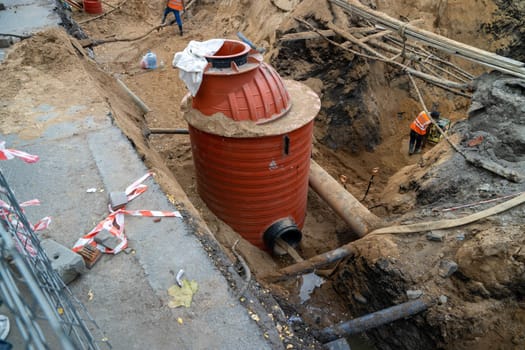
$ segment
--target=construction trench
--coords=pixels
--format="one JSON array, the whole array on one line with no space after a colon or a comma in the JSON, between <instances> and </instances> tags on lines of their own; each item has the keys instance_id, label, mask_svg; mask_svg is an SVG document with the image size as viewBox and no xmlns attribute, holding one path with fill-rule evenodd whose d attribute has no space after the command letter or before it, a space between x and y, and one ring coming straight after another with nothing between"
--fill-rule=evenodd
<instances>
[{"instance_id":1,"label":"construction trench","mask_svg":"<svg viewBox=\"0 0 525 350\"><path fill-rule=\"evenodd\" d=\"M173 27L156 26L164 5L128 0L125 5L112 1L113 12L99 18L73 10L71 29L79 41L52 31L21 41L12 57L55 68L47 59L66 55L75 69L78 60L94 60L100 68L85 68L111 108L112 117L131 141L149 168L160 172L157 180L168 193L180 186L202 219L246 282L231 288L235 291L268 289L282 310L296 341L286 339L295 348L314 348L346 336L352 349L410 349L523 348L525 344L525 263L523 247L525 147L523 42L512 39L521 9L490 2L495 18L469 0L460 6L443 0L419 4L369 1L263 1L259 2L193 1L184 18L186 32L181 38ZM171 65L174 53L183 51L190 41L225 38L242 53L217 55L228 61L225 67L212 67L202 78L233 79L255 69L273 71L285 83L277 89L284 95L258 108L232 109L215 116L208 110L211 97L187 97L188 90ZM408 156L409 124L420 111L437 109L453 123L438 144L428 144L421 155ZM138 62L149 49L157 54L159 68L151 70L140 69ZM454 21L463 8L472 10L473 23L465 20L460 31ZM222 89L235 90L239 83L212 83L211 92ZM281 178L270 180L282 163L298 176L284 172ZM132 111L120 98L119 88L138 106ZM255 175L239 175L241 167L257 167ZM249 38L257 50L251 49L237 33ZM176 185L162 171L167 167L176 180ZM290 93L290 102L277 106ZM264 20L256 15L263 12L267 15ZM260 157L265 167L255 164ZM268 160L280 159L268 167Z\"/></svg>"}]
</instances>

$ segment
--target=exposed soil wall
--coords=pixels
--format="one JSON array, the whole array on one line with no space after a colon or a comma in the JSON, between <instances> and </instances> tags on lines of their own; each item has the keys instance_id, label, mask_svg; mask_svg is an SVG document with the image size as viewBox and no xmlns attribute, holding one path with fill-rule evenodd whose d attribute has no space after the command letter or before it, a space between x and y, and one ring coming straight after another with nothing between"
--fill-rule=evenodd
<instances>
[{"instance_id":1,"label":"exposed soil wall","mask_svg":"<svg viewBox=\"0 0 525 350\"><path fill-rule=\"evenodd\" d=\"M434 300L446 295L446 302L433 306L429 311L408 320L402 320L369 333L381 349L426 349L430 348L465 349L519 348L525 346L523 317L524 313L525 269L522 246L525 241L525 209L522 205L496 217L465 227L428 233L390 237L370 237L356 243L360 254L343 265L338 271L335 286L337 291L346 297L353 313L361 315L370 310L377 310L406 301L408 290L419 290ZM419 214L409 213L402 218L405 222L459 217L480 210L483 206L447 212L440 211L446 207L489 199L525 191L525 184L512 182L467 163L459 154L444 150L446 143L426 154L419 164L408 167L395 176L386 191L398 189L398 193L389 197L394 211L406 212L408 208L397 205L411 203ZM525 81L494 73L481 76L476 81L476 89L468 119L457 123L452 129L453 137L465 151L490 160L521 173L525 172L522 149L525 123L522 110L525 100L523 85ZM452 275L444 277L443 271L454 265Z\"/></svg>"}]
</instances>

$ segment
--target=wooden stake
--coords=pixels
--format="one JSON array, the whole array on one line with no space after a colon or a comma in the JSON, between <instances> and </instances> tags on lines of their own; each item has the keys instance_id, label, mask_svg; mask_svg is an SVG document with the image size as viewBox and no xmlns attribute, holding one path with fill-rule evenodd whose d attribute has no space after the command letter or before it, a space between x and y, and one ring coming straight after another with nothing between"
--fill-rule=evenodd
<instances>
[{"instance_id":1,"label":"wooden stake","mask_svg":"<svg viewBox=\"0 0 525 350\"><path fill-rule=\"evenodd\" d=\"M300 262L305 260L298 254L298 253L295 249L282 239L278 237L275 241L275 244L282 249L288 253L296 262Z\"/></svg>"}]
</instances>

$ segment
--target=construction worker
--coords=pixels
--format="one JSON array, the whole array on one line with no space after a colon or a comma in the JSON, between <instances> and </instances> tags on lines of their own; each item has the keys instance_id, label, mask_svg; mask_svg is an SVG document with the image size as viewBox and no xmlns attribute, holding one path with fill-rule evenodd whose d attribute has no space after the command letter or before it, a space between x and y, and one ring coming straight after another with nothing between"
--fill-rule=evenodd
<instances>
[{"instance_id":1,"label":"construction worker","mask_svg":"<svg viewBox=\"0 0 525 350\"><path fill-rule=\"evenodd\" d=\"M181 36L183 35L182 22L180 13L183 11L184 7L184 0L167 0L166 7L164 11L163 18L161 24L164 25L167 16L171 11L174 15L176 20L171 21L169 24L171 25L177 22Z\"/></svg>"},{"instance_id":2,"label":"construction worker","mask_svg":"<svg viewBox=\"0 0 525 350\"><path fill-rule=\"evenodd\" d=\"M425 111L422 111L411 124L410 127L411 131L410 132L409 151L409 155L412 155L414 153L420 153L422 148L424 145L428 129L431 124L431 120L428 116ZM436 111L431 111L430 116L435 119L439 119L440 113Z\"/></svg>"}]
</instances>

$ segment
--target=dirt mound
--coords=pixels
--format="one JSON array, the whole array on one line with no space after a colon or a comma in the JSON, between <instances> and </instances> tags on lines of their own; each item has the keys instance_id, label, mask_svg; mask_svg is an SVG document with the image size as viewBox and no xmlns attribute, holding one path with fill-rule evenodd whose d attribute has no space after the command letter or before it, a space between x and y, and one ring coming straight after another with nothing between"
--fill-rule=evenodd
<instances>
[{"instance_id":1,"label":"dirt mound","mask_svg":"<svg viewBox=\"0 0 525 350\"><path fill-rule=\"evenodd\" d=\"M501 299L515 295L525 295L525 277L523 274L523 263L525 263L525 253L521 248L525 242L525 236L519 232L508 232L501 228L491 228L486 231L478 233L473 239L466 242L456 253L456 257L461 273L470 280L475 281L480 287L480 295L486 298L490 296L497 299Z\"/></svg>"},{"instance_id":2,"label":"dirt mound","mask_svg":"<svg viewBox=\"0 0 525 350\"><path fill-rule=\"evenodd\" d=\"M78 53L73 46L69 37L65 30L57 27L58 28L52 28L37 34L28 39L21 42L13 53L8 56L9 59L17 60L20 59L23 66L31 66L43 70L63 71L68 69L77 63L76 60Z\"/></svg>"},{"instance_id":3,"label":"dirt mound","mask_svg":"<svg viewBox=\"0 0 525 350\"><path fill-rule=\"evenodd\" d=\"M133 17L137 19L144 20L149 18L151 14L150 7L151 3L143 0L131 0L126 3L124 11L128 16Z\"/></svg>"},{"instance_id":4,"label":"dirt mound","mask_svg":"<svg viewBox=\"0 0 525 350\"><path fill-rule=\"evenodd\" d=\"M338 269L334 284L336 290L345 300L353 317L360 316L408 301L409 291L420 293L431 302L429 310L408 319L402 319L366 333L379 349L468 349L521 348L525 345L525 338L522 331L525 324L525 307L523 303L525 262L521 250L525 237L519 225L508 223L505 227L490 227L480 224L460 229L445 231L443 241L430 242L423 236L368 237L355 243L358 254L342 264ZM449 276L445 275L446 270L453 273Z\"/></svg>"}]
</instances>

